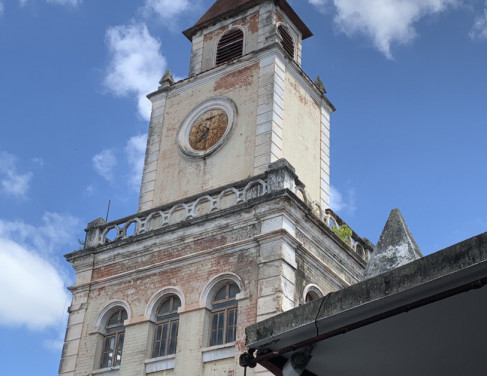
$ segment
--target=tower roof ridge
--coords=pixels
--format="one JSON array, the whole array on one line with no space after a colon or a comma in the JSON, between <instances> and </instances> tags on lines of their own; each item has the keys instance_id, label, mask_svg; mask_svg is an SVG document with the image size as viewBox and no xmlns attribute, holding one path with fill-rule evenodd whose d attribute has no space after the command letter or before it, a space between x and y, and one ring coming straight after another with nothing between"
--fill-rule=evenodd
<instances>
[{"instance_id":1,"label":"tower roof ridge","mask_svg":"<svg viewBox=\"0 0 487 376\"><path fill-rule=\"evenodd\" d=\"M208 25L218 18L228 17L232 15L250 8L266 1L272 1L270 0L217 0L199 20L190 28L182 32L190 41L194 33ZM286 0L275 0L275 4L284 11L284 12L301 32L303 40L313 35L309 29L291 7Z\"/></svg>"}]
</instances>

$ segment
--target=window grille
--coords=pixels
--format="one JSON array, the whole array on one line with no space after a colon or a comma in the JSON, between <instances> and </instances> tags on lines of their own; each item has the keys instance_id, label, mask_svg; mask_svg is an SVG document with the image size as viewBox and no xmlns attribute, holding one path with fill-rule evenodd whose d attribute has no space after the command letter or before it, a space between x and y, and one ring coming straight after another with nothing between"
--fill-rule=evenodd
<instances>
[{"instance_id":1,"label":"window grille","mask_svg":"<svg viewBox=\"0 0 487 376\"><path fill-rule=\"evenodd\" d=\"M154 343L153 358L174 354L176 352L179 317L177 310L181 306L181 302L178 297L173 295L164 300L159 307L157 314L156 332L155 334Z\"/></svg>"},{"instance_id":2,"label":"window grille","mask_svg":"<svg viewBox=\"0 0 487 376\"><path fill-rule=\"evenodd\" d=\"M214 296L212 303L211 332L210 346L219 345L226 343L232 342L236 340L237 316L237 306L236 295L240 292L237 284L229 283L218 290Z\"/></svg>"},{"instance_id":3,"label":"window grille","mask_svg":"<svg viewBox=\"0 0 487 376\"><path fill-rule=\"evenodd\" d=\"M293 39L286 29L283 25L279 25L278 27L278 31L282 39L282 45L285 51L289 54L292 59L294 59L294 44Z\"/></svg>"},{"instance_id":4,"label":"window grille","mask_svg":"<svg viewBox=\"0 0 487 376\"><path fill-rule=\"evenodd\" d=\"M127 317L126 312L122 307L110 316L105 325L105 334L103 342L103 348L100 367L103 368L111 367L120 365L122 356L124 338L125 328L123 324Z\"/></svg>"},{"instance_id":5,"label":"window grille","mask_svg":"<svg viewBox=\"0 0 487 376\"><path fill-rule=\"evenodd\" d=\"M223 35L218 43L217 50L216 60L216 64L219 65L231 60L237 57L242 56L243 52L243 32L239 29L232 29Z\"/></svg>"}]
</instances>

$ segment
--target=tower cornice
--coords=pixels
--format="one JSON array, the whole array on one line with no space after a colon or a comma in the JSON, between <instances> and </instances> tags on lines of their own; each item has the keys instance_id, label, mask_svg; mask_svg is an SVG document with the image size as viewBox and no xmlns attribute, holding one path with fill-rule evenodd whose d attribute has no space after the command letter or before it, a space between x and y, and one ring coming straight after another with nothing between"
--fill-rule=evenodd
<instances>
[{"instance_id":1,"label":"tower cornice","mask_svg":"<svg viewBox=\"0 0 487 376\"><path fill-rule=\"evenodd\" d=\"M303 69L282 52L280 43L275 43L251 52L246 55L242 56L235 60L236 64L229 63L225 65L217 66L213 68L177 82L170 86L165 87L148 94L146 98L150 99L159 94L164 92L175 91L184 87L185 91L192 83L195 85L200 84L202 80L210 80L224 71L229 72L238 70L255 62L255 59L260 60L266 57L277 53L281 60L288 60L292 69L289 71L292 72L294 77L300 80L302 84L310 88L310 93L318 103L324 102L331 112L336 111L336 108L326 96L320 92L309 76L305 73Z\"/></svg>"}]
</instances>

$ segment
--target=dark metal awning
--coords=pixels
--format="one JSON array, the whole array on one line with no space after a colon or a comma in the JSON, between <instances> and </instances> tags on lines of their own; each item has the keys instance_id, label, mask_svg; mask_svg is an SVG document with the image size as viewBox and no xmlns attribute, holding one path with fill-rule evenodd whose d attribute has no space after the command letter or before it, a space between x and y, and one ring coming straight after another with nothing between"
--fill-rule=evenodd
<instances>
[{"instance_id":1,"label":"dark metal awning","mask_svg":"<svg viewBox=\"0 0 487 376\"><path fill-rule=\"evenodd\" d=\"M454 375L487 376L487 362L485 355L487 334L487 232L441 251L322 298L248 327L246 331L248 348L254 351L249 363L257 361L277 375L281 375L283 367L293 352L311 348L311 359L302 375L316 375L351 376L359 374L381 376L439 375L443 376Z\"/></svg>"}]
</instances>

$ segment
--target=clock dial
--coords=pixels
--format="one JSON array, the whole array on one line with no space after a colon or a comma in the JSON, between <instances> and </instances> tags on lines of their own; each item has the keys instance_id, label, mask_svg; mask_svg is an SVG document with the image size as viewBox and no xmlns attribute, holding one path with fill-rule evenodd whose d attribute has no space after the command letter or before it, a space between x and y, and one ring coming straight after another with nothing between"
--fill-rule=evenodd
<instances>
[{"instance_id":1,"label":"clock dial","mask_svg":"<svg viewBox=\"0 0 487 376\"><path fill-rule=\"evenodd\" d=\"M189 144L195 151L206 151L218 142L224 135L228 125L228 119L227 114L223 111L219 109L207 111L197 118L192 127L189 133Z\"/></svg>"}]
</instances>

